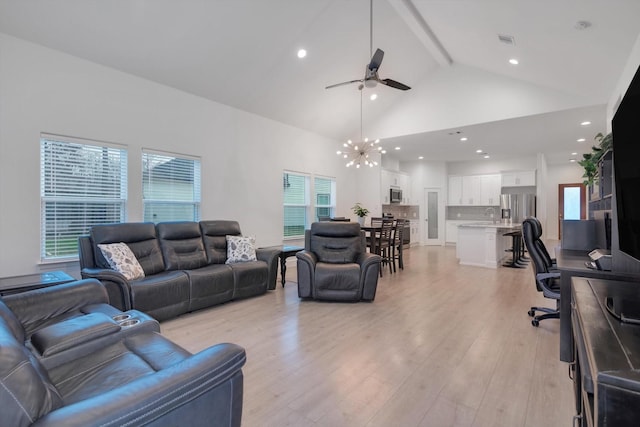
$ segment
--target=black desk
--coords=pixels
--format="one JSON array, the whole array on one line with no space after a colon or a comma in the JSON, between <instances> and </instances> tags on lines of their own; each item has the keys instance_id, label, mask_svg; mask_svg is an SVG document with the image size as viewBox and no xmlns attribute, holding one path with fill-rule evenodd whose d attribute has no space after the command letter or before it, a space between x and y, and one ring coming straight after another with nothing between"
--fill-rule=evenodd
<instances>
[{"instance_id":1,"label":"black desk","mask_svg":"<svg viewBox=\"0 0 640 427\"><path fill-rule=\"evenodd\" d=\"M67 283L74 281L75 279L71 276L61 271L54 271L50 272L4 278L0 278L0 295L7 295L55 285Z\"/></svg>"},{"instance_id":2,"label":"black desk","mask_svg":"<svg viewBox=\"0 0 640 427\"><path fill-rule=\"evenodd\" d=\"M571 321L571 279L576 276L591 278L624 281L639 281L639 277L635 275L590 269L584 264L589 261L588 251L571 250L561 249L558 247L555 252L558 270L561 272L560 287L560 360L566 362L572 362L574 359L573 348L573 337Z\"/></svg>"},{"instance_id":3,"label":"black desk","mask_svg":"<svg viewBox=\"0 0 640 427\"><path fill-rule=\"evenodd\" d=\"M575 278L572 281L572 303L571 319L573 323L576 343L577 361L574 375L577 411L580 416L580 426L599 426L634 427L640 425L640 326L621 322L611 315L605 307L605 298L612 298L614 307L619 301L640 300L640 283L635 283L593 279Z\"/></svg>"}]
</instances>

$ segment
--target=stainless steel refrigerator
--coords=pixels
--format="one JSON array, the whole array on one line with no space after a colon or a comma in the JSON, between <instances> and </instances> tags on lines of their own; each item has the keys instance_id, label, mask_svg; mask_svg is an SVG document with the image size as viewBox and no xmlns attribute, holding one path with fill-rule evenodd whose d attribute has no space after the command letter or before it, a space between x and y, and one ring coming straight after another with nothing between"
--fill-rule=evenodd
<instances>
[{"instance_id":1,"label":"stainless steel refrigerator","mask_svg":"<svg viewBox=\"0 0 640 427\"><path fill-rule=\"evenodd\" d=\"M508 223L522 223L524 219L530 216L536 216L536 198L535 194L522 194L501 194L500 199L501 217L503 222Z\"/></svg>"}]
</instances>

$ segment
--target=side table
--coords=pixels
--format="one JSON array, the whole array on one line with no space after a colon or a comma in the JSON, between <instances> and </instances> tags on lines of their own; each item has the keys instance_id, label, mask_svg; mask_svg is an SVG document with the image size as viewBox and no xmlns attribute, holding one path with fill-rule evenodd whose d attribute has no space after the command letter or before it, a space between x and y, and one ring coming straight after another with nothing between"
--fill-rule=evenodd
<instances>
[{"instance_id":1,"label":"side table","mask_svg":"<svg viewBox=\"0 0 640 427\"><path fill-rule=\"evenodd\" d=\"M0 295L8 295L60 284L68 283L77 280L63 271L52 271L48 272L27 275L3 278L0 278Z\"/></svg>"},{"instance_id":2,"label":"side table","mask_svg":"<svg viewBox=\"0 0 640 427\"><path fill-rule=\"evenodd\" d=\"M286 286L285 285L286 263L286 258L294 256L300 251L304 250L304 247L294 246L282 246L282 248L279 256L280 260L281 274L281 279L282 287Z\"/></svg>"},{"instance_id":3,"label":"side table","mask_svg":"<svg viewBox=\"0 0 640 427\"><path fill-rule=\"evenodd\" d=\"M278 245L274 246L270 246L267 248L275 248L279 249L279 257L281 277L281 282L283 288L285 286L286 264L286 258L294 256L300 251L304 250L304 247L283 245Z\"/></svg>"}]
</instances>

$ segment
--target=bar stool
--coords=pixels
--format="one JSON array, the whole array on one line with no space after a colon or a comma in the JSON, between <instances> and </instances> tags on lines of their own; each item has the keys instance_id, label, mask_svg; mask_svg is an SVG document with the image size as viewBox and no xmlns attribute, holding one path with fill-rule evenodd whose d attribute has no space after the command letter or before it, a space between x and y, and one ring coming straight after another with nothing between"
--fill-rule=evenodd
<instances>
[{"instance_id":1,"label":"bar stool","mask_svg":"<svg viewBox=\"0 0 640 427\"><path fill-rule=\"evenodd\" d=\"M503 234L503 236L510 237L512 238L512 248L506 251L512 250L512 261L503 264L503 266L513 268L526 268L528 260L524 255L522 233L521 229Z\"/></svg>"}]
</instances>

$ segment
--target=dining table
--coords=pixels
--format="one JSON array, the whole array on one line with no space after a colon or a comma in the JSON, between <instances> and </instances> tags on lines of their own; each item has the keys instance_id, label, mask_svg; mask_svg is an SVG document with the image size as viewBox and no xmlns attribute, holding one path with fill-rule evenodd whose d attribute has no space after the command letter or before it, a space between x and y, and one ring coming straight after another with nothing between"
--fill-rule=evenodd
<instances>
[{"instance_id":1,"label":"dining table","mask_svg":"<svg viewBox=\"0 0 640 427\"><path fill-rule=\"evenodd\" d=\"M380 254L380 245L379 240L382 229L382 225L371 226L373 225L362 225L361 228L369 238L367 246L368 246L371 253Z\"/></svg>"}]
</instances>

